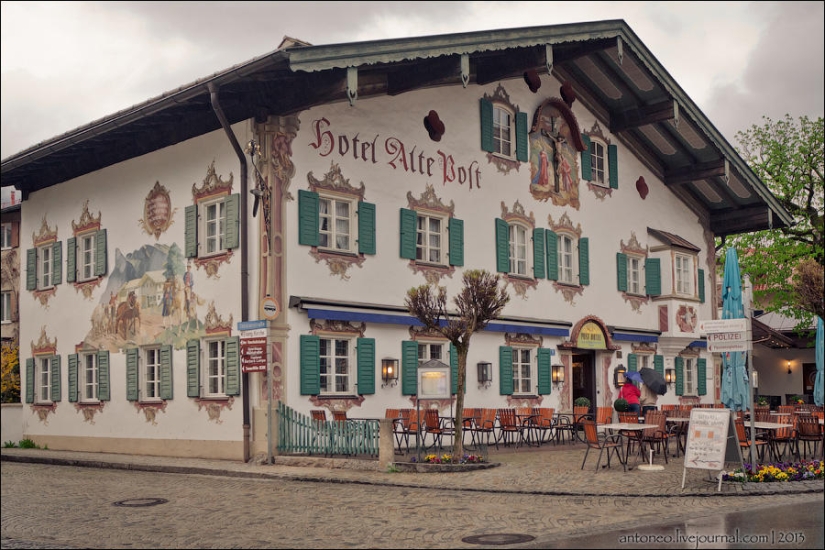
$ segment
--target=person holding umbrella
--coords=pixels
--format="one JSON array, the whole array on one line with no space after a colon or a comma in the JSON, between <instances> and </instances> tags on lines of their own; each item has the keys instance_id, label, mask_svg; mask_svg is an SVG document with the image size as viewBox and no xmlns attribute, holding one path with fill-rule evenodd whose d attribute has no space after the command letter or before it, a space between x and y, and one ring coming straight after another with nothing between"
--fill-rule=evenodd
<instances>
[{"instance_id":1,"label":"person holding umbrella","mask_svg":"<svg viewBox=\"0 0 825 550\"><path fill-rule=\"evenodd\" d=\"M634 382L642 383L641 375L637 372L633 371L629 371L625 373L625 383L621 388L618 397L626 400L628 404L627 412L640 413L640 396L641 394L639 388L634 385Z\"/></svg>"},{"instance_id":2,"label":"person holding umbrella","mask_svg":"<svg viewBox=\"0 0 825 550\"><path fill-rule=\"evenodd\" d=\"M643 381L640 390L640 402L642 415L651 410L657 410L657 404L658 394L655 392Z\"/></svg>"}]
</instances>

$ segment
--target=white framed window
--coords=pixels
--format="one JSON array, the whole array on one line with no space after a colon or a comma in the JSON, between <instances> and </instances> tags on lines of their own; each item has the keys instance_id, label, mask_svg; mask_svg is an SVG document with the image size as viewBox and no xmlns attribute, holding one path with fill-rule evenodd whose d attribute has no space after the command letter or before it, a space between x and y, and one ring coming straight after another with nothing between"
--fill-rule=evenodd
<instances>
[{"instance_id":1,"label":"white framed window","mask_svg":"<svg viewBox=\"0 0 825 550\"><path fill-rule=\"evenodd\" d=\"M80 354L80 371L79 375L80 383L80 398L81 402L95 402L99 400L99 377L98 356L97 352Z\"/></svg>"},{"instance_id":2,"label":"white framed window","mask_svg":"<svg viewBox=\"0 0 825 550\"><path fill-rule=\"evenodd\" d=\"M161 395L160 389L161 379L161 360L159 347L150 347L143 350L143 360L141 366L140 380L141 388L141 401L161 401Z\"/></svg>"},{"instance_id":3,"label":"white framed window","mask_svg":"<svg viewBox=\"0 0 825 550\"><path fill-rule=\"evenodd\" d=\"M558 282L566 284L577 284L575 269L577 265L576 250L576 241L572 236L564 234L558 234Z\"/></svg>"},{"instance_id":4,"label":"white framed window","mask_svg":"<svg viewBox=\"0 0 825 550\"><path fill-rule=\"evenodd\" d=\"M606 164L607 157L605 144L599 140L595 139L591 137L590 147L591 167L591 176L590 181L595 184L604 186L608 185L607 177Z\"/></svg>"},{"instance_id":5,"label":"white framed window","mask_svg":"<svg viewBox=\"0 0 825 550\"><path fill-rule=\"evenodd\" d=\"M53 248L51 244L37 247L37 289L40 290L51 288L53 284L52 278L53 274Z\"/></svg>"},{"instance_id":6,"label":"white framed window","mask_svg":"<svg viewBox=\"0 0 825 550\"><path fill-rule=\"evenodd\" d=\"M509 224L509 256L510 262L509 273L512 275L527 276L527 251L528 233L526 228L518 224Z\"/></svg>"},{"instance_id":7,"label":"white framed window","mask_svg":"<svg viewBox=\"0 0 825 550\"><path fill-rule=\"evenodd\" d=\"M684 296L694 296L693 286L694 274L694 266L693 257L688 255L676 253L674 257L675 288L676 294Z\"/></svg>"},{"instance_id":8,"label":"white framed window","mask_svg":"<svg viewBox=\"0 0 825 550\"><path fill-rule=\"evenodd\" d=\"M5 323L10 323L12 320L12 291L3 291L0 295L0 322Z\"/></svg>"},{"instance_id":9,"label":"white framed window","mask_svg":"<svg viewBox=\"0 0 825 550\"><path fill-rule=\"evenodd\" d=\"M446 265L446 251L444 247L446 240L445 234L447 223L445 218L438 216L417 213L416 242L416 261L442 265Z\"/></svg>"},{"instance_id":10,"label":"white framed window","mask_svg":"<svg viewBox=\"0 0 825 550\"><path fill-rule=\"evenodd\" d=\"M203 248L204 256L209 256L222 253L226 251L224 243L226 220L226 204L223 198L210 201L206 201L198 204L201 210L201 220L202 226L200 233L203 237Z\"/></svg>"},{"instance_id":11,"label":"white framed window","mask_svg":"<svg viewBox=\"0 0 825 550\"><path fill-rule=\"evenodd\" d=\"M204 385L205 389L204 397L222 397L226 395L226 375L227 371L226 356L226 342L223 340L207 340L205 344L206 364Z\"/></svg>"},{"instance_id":12,"label":"white framed window","mask_svg":"<svg viewBox=\"0 0 825 550\"><path fill-rule=\"evenodd\" d=\"M631 255L627 255L627 291L629 294L642 295L644 291L642 276L642 270L645 258Z\"/></svg>"},{"instance_id":13,"label":"white framed window","mask_svg":"<svg viewBox=\"0 0 825 550\"><path fill-rule=\"evenodd\" d=\"M77 281L81 282L90 280L96 277L95 273L96 257L96 233L89 233L91 234L78 235L76 239L77 245L77 257L78 261L77 270Z\"/></svg>"},{"instance_id":14,"label":"white framed window","mask_svg":"<svg viewBox=\"0 0 825 550\"><path fill-rule=\"evenodd\" d=\"M513 158L515 153L514 137L515 133L513 127L514 115L512 111L499 104L493 104L493 152L502 156L509 158Z\"/></svg>"},{"instance_id":15,"label":"white framed window","mask_svg":"<svg viewBox=\"0 0 825 550\"><path fill-rule=\"evenodd\" d=\"M698 396L698 377L697 362L695 358L683 357L684 375L683 395L688 396Z\"/></svg>"},{"instance_id":16,"label":"white framed window","mask_svg":"<svg viewBox=\"0 0 825 550\"><path fill-rule=\"evenodd\" d=\"M445 361L444 343L436 342L428 342L418 341L418 364L420 365L430 360L434 359L446 363L449 361Z\"/></svg>"},{"instance_id":17,"label":"white framed window","mask_svg":"<svg viewBox=\"0 0 825 550\"><path fill-rule=\"evenodd\" d=\"M319 247L347 253L354 252L353 247L354 242L352 229L353 225L354 201L338 198L319 196L318 204L319 208Z\"/></svg>"},{"instance_id":18,"label":"white framed window","mask_svg":"<svg viewBox=\"0 0 825 550\"><path fill-rule=\"evenodd\" d=\"M513 362L512 366L513 372L513 384L514 394L529 394L533 393L532 389L534 353L533 348L513 348Z\"/></svg>"},{"instance_id":19,"label":"white framed window","mask_svg":"<svg viewBox=\"0 0 825 550\"><path fill-rule=\"evenodd\" d=\"M35 403L51 403L51 374L52 356L41 356L36 359L35 376Z\"/></svg>"},{"instance_id":20,"label":"white framed window","mask_svg":"<svg viewBox=\"0 0 825 550\"><path fill-rule=\"evenodd\" d=\"M0 249L6 250L12 248L12 223L2 223L0 226Z\"/></svg>"},{"instance_id":21,"label":"white framed window","mask_svg":"<svg viewBox=\"0 0 825 550\"><path fill-rule=\"evenodd\" d=\"M344 394L349 395L354 393L354 355L355 348L353 338L330 338L320 337L319 343L320 387L320 393L327 395Z\"/></svg>"}]
</instances>

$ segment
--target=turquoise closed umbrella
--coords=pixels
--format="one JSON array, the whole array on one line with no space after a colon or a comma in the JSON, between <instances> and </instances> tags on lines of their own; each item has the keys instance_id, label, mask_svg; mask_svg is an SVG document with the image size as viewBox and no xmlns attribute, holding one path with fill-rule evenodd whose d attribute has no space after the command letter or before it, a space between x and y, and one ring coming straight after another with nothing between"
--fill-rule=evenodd
<instances>
[{"instance_id":1,"label":"turquoise closed umbrella","mask_svg":"<svg viewBox=\"0 0 825 550\"><path fill-rule=\"evenodd\" d=\"M734 410L748 410L750 406L748 375L746 369L746 352L727 352L722 355L723 370L721 384L721 401L728 408ZM727 251L725 263L722 290L723 305L722 312L722 319L734 319L745 318L740 273L736 249L731 247Z\"/></svg>"},{"instance_id":2,"label":"turquoise closed umbrella","mask_svg":"<svg viewBox=\"0 0 825 550\"><path fill-rule=\"evenodd\" d=\"M822 406L825 401L823 393L824 392L823 383L823 370L825 367L825 350L822 349L825 344L825 338L822 318L818 317L815 343L816 347L815 355L816 373L813 396L815 405Z\"/></svg>"}]
</instances>

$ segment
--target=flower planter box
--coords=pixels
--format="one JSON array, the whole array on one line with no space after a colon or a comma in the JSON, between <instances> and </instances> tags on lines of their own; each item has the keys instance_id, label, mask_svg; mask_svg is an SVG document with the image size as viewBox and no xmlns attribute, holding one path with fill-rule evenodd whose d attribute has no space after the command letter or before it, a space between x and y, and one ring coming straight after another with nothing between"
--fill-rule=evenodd
<instances>
[{"instance_id":1,"label":"flower planter box","mask_svg":"<svg viewBox=\"0 0 825 550\"><path fill-rule=\"evenodd\" d=\"M405 462L395 462L393 465L396 470L400 472L436 473L466 472L486 469L496 467L500 465L499 463L488 463L490 462L457 464L449 463L427 463Z\"/></svg>"}]
</instances>

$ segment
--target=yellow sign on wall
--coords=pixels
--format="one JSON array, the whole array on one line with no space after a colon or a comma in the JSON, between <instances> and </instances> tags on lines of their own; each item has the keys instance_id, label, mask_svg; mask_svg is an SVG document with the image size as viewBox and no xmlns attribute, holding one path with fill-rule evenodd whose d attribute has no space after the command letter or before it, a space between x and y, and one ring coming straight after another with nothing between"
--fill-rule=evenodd
<instances>
[{"instance_id":1,"label":"yellow sign on wall","mask_svg":"<svg viewBox=\"0 0 825 550\"><path fill-rule=\"evenodd\" d=\"M591 321L589 321L583 325L579 333L576 345L578 348L589 349L606 349L606 343L604 335L599 325Z\"/></svg>"}]
</instances>

